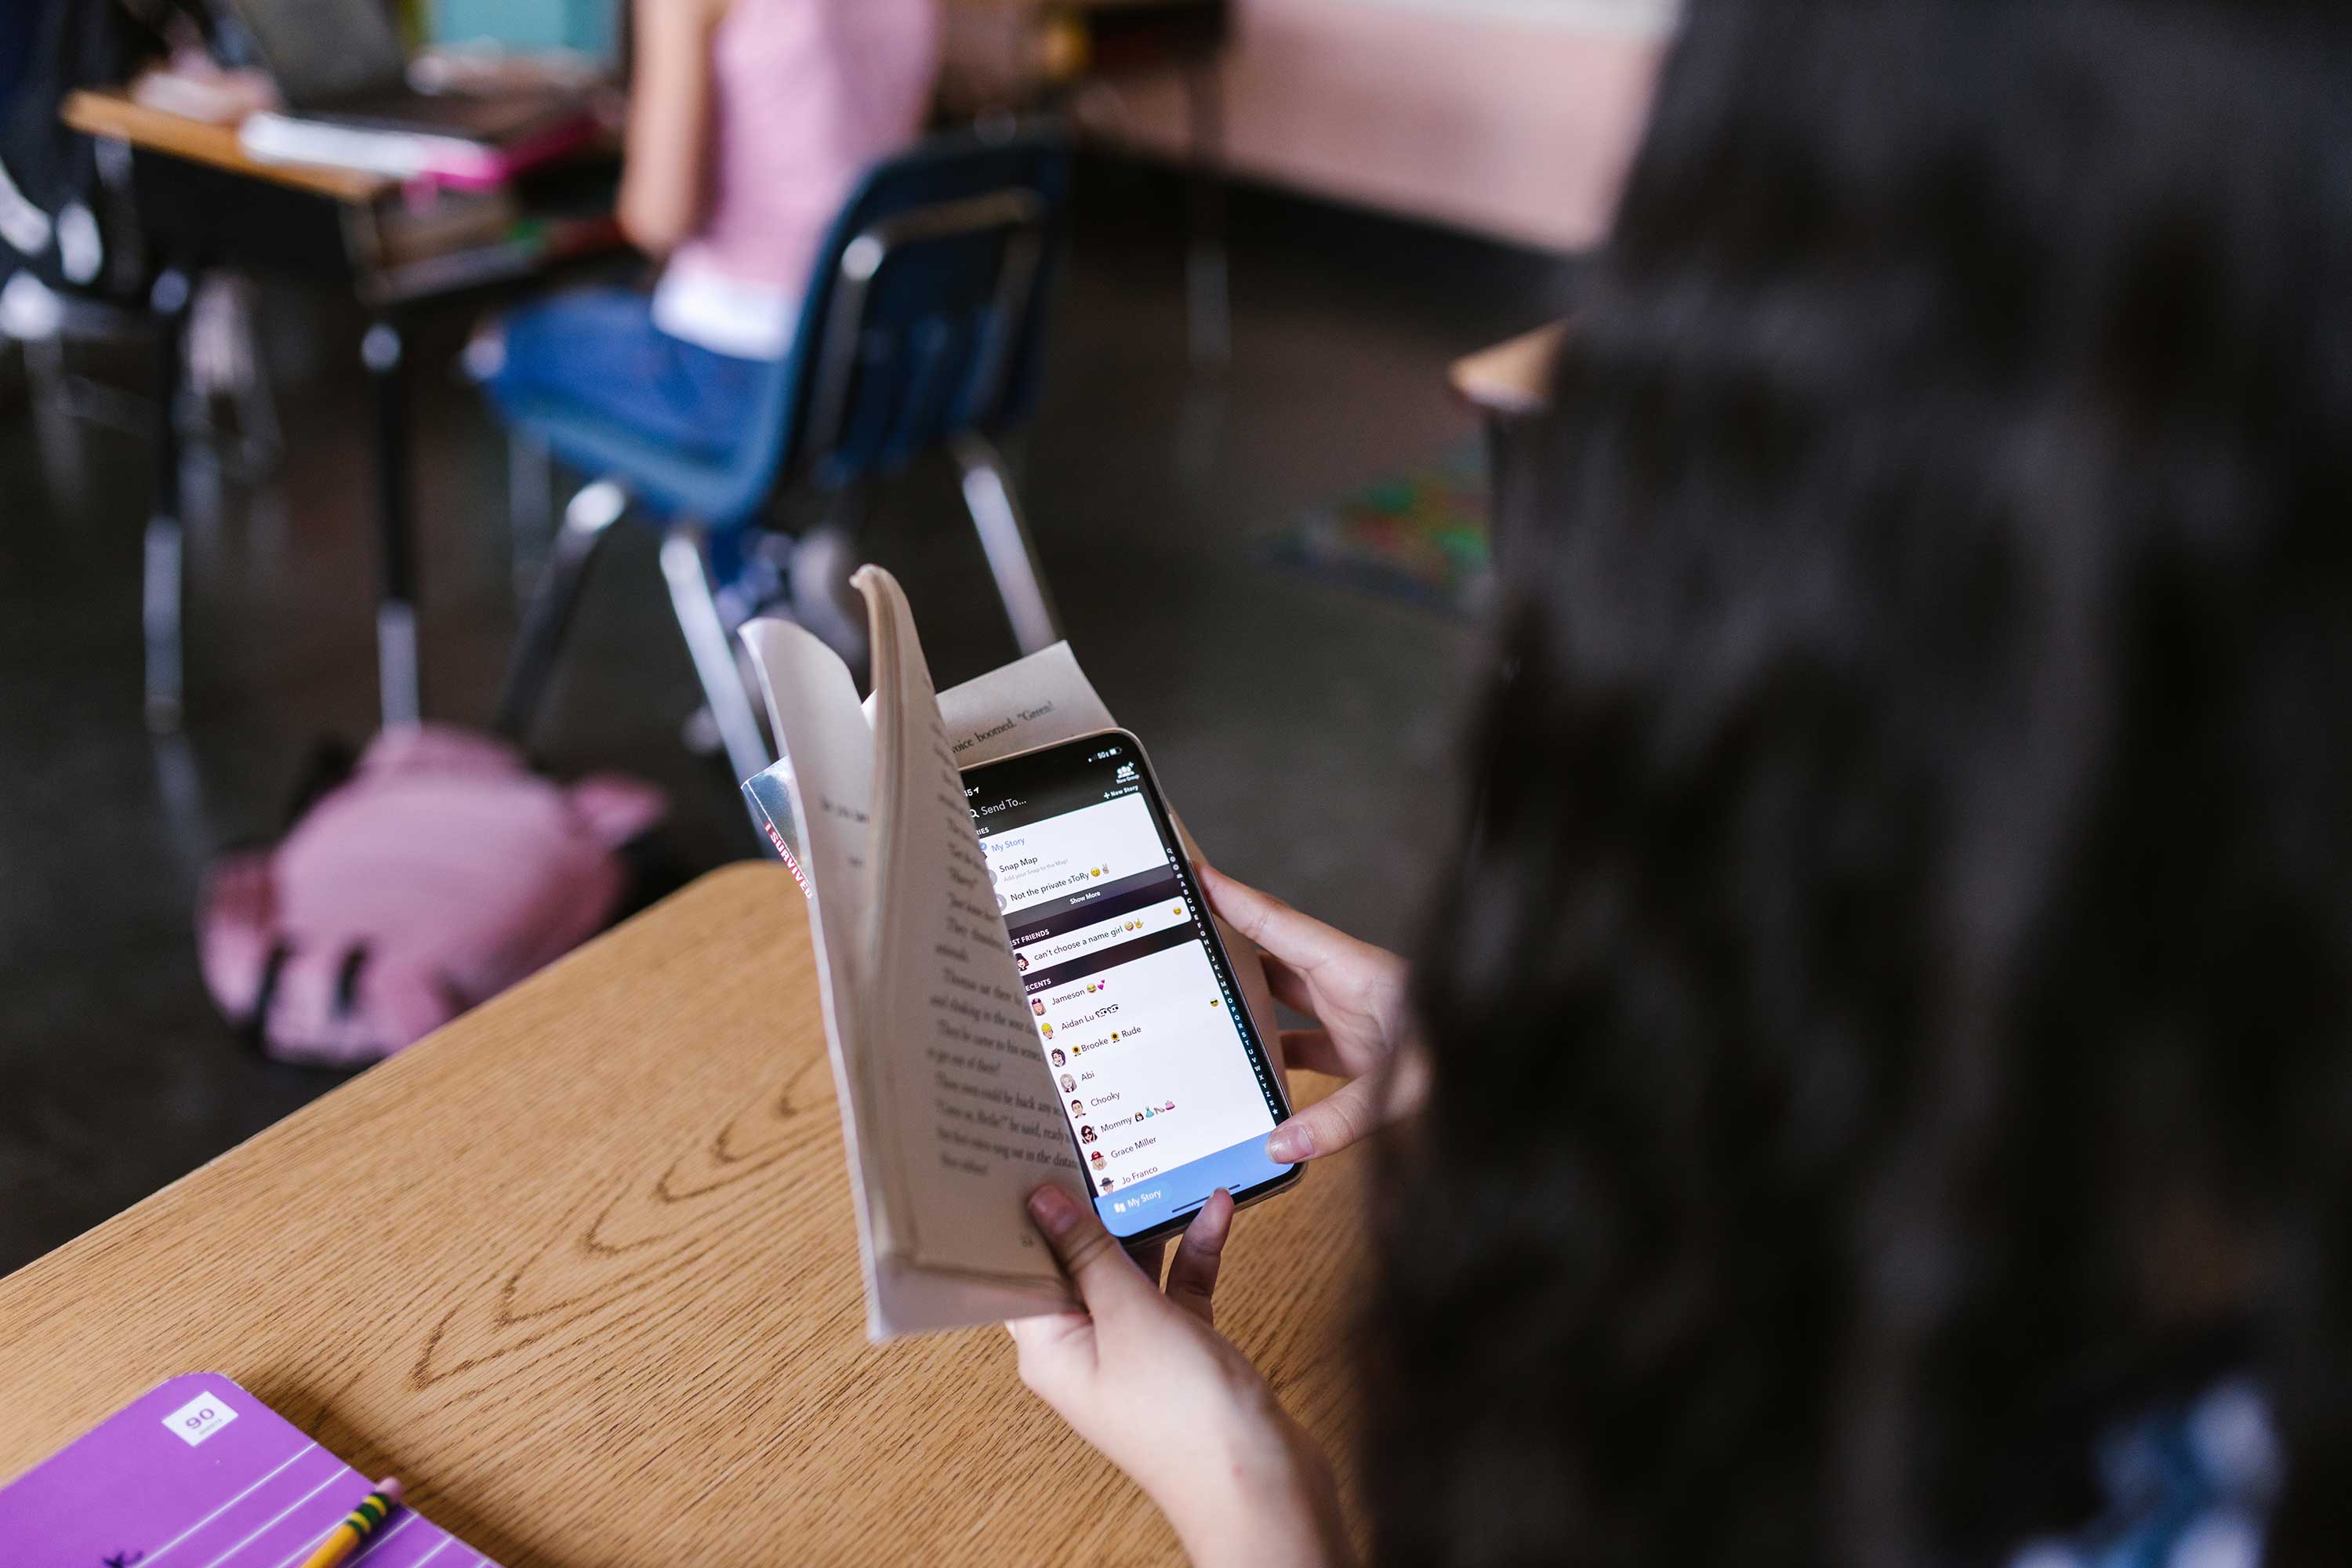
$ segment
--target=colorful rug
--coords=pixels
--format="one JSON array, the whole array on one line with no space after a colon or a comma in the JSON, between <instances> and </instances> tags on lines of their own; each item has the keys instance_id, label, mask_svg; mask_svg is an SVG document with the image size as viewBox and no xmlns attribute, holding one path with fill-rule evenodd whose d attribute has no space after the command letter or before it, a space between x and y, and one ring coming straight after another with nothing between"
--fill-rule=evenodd
<instances>
[{"instance_id":1,"label":"colorful rug","mask_svg":"<svg viewBox=\"0 0 2352 1568\"><path fill-rule=\"evenodd\" d=\"M1482 449L1473 443L1402 474L1367 485L1335 503L1306 514L1276 544L1279 558L1319 579L1464 616L1475 612L1488 588L1490 560L1487 523L1489 494Z\"/></svg>"}]
</instances>

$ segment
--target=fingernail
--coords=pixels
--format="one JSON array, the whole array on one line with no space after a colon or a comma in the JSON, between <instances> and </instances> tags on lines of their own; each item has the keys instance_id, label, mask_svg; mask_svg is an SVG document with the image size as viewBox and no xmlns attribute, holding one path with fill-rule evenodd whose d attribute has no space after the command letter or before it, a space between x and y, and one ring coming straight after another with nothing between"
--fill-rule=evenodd
<instances>
[{"instance_id":1,"label":"fingernail","mask_svg":"<svg viewBox=\"0 0 2352 1568\"><path fill-rule=\"evenodd\" d=\"M1051 1237L1058 1237L1066 1234L1077 1224L1081 1216L1079 1210L1068 1196L1056 1187L1046 1185L1034 1190L1028 1200L1028 1207L1036 1223Z\"/></svg>"},{"instance_id":2,"label":"fingernail","mask_svg":"<svg viewBox=\"0 0 2352 1568\"><path fill-rule=\"evenodd\" d=\"M1268 1157L1277 1163L1296 1163L1311 1157L1315 1152L1315 1143L1310 1129L1298 1122L1288 1122L1277 1128L1269 1137L1266 1144Z\"/></svg>"}]
</instances>

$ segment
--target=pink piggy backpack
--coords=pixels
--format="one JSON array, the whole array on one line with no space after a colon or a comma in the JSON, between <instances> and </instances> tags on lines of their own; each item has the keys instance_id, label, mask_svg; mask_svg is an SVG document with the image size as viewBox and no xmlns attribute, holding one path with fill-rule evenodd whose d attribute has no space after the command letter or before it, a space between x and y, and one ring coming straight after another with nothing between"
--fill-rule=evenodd
<instances>
[{"instance_id":1,"label":"pink piggy backpack","mask_svg":"<svg viewBox=\"0 0 2352 1568\"><path fill-rule=\"evenodd\" d=\"M215 1005L278 1058L323 1065L358 1067L390 1055L560 956L609 922L628 893L629 874L618 851L665 816L665 798L650 785L607 775L561 786L532 773L514 748L484 734L424 725L386 731L370 745L349 778L316 800L275 849L226 855L210 868L198 909L201 969Z\"/></svg>"}]
</instances>

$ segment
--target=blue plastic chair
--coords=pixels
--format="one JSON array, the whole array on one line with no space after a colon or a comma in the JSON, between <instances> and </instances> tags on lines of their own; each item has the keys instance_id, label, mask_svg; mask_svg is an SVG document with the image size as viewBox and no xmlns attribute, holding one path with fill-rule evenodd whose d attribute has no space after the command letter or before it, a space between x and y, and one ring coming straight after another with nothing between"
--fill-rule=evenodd
<instances>
[{"instance_id":1,"label":"blue plastic chair","mask_svg":"<svg viewBox=\"0 0 2352 1568\"><path fill-rule=\"evenodd\" d=\"M11 0L10 5L0 9L0 116L13 115L16 109L16 93L27 72L47 18L57 0Z\"/></svg>"},{"instance_id":2,"label":"blue plastic chair","mask_svg":"<svg viewBox=\"0 0 2352 1568\"><path fill-rule=\"evenodd\" d=\"M540 700L595 547L612 523L634 511L664 528L660 560L682 633L734 772L746 779L773 761L739 667L713 582L714 546L733 559L782 491L799 485L837 493L944 449L962 469L962 492L1021 650L1031 653L1057 640L1055 620L1006 468L992 437L1026 415L1034 400L1055 245L1066 206L1071 159L1060 137L958 135L933 140L875 167L845 207L816 260L791 352L764 380L756 414L735 449L712 456L673 449L554 397L521 400L508 410L515 432L593 480L572 497L524 620L499 715L502 732L522 735Z\"/></svg>"}]
</instances>

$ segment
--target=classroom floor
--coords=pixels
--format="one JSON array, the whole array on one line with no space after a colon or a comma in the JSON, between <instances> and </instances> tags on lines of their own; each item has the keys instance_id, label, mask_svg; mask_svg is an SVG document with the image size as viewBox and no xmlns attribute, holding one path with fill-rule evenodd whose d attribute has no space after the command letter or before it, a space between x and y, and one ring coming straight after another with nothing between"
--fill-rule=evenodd
<instances>
[{"instance_id":1,"label":"classroom floor","mask_svg":"<svg viewBox=\"0 0 2352 1568\"><path fill-rule=\"evenodd\" d=\"M1067 635L1115 714L1147 741L1173 803L1222 867L1383 942L1409 942L1415 906L1456 826L1456 737L1479 633L1468 622L1320 582L1275 563L1273 544L1304 510L1475 439L1475 423L1444 390L1449 360L1558 313L1567 282L1558 261L1261 192L1238 192L1233 207L1235 354L1222 374L1194 377L1185 358L1181 239L1171 184L1158 173L1100 159L1084 166L1076 237L1043 406L1026 442L1024 500ZM262 318L290 457L274 481L256 487L194 472L189 636L189 721L184 741L157 743L140 722L139 539L148 500L149 446L136 432L34 416L13 364L0 368L0 1272L16 1267L121 1210L341 1080L254 1056L211 1010L196 973L190 915L203 863L221 847L273 837L317 742L365 738L375 712L367 413L350 306L270 289ZM662 844L680 876L755 851L721 764L688 756L677 741L696 688L667 608L649 535L630 534L602 561L534 745L558 773L616 767L661 783L676 805ZM514 621L503 440L451 366L467 322L463 311L423 332L415 361L427 715L486 723ZM983 672L1015 652L950 478L922 471L890 488L865 537L866 553L901 575L941 686ZM142 393L137 349L77 351L77 364Z\"/></svg>"}]
</instances>

